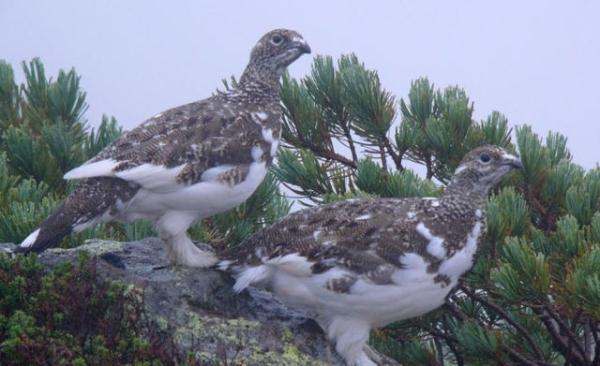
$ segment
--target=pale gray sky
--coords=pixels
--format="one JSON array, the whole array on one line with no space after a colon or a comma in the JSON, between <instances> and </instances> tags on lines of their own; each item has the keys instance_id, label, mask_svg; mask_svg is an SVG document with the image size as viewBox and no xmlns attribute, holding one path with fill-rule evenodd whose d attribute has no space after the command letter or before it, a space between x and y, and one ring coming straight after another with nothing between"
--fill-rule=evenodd
<instances>
[{"instance_id":1,"label":"pale gray sky","mask_svg":"<svg viewBox=\"0 0 600 366\"><path fill-rule=\"evenodd\" d=\"M239 75L246 63L250 49L263 33L275 27L293 28L303 34L315 53L336 56L354 51L366 65L379 71L383 84L399 98L405 96L413 79L425 75L439 87L456 84L464 87L475 104L476 118L485 118L493 109L503 112L512 124L530 123L538 133L545 135L549 129L559 131L567 136L576 162L589 169L599 161L600 125L600 2L596 1L472 1L246 1L233 2L120 0L102 1L56 1L0 0L0 57L15 65L36 56L42 57L49 75L55 75L58 69L75 67L81 75L90 106L87 116L93 126L103 113L114 115L124 127L130 128L162 110L205 97L219 87L221 79L232 74ZM305 56L291 67L292 76L302 76L309 71L310 57Z\"/></svg>"}]
</instances>

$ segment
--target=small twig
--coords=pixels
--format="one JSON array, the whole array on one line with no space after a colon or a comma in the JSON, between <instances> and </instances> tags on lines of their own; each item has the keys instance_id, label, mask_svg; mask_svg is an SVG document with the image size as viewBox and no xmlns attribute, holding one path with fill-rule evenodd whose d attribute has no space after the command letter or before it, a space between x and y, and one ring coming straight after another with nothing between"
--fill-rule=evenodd
<instances>
[{"instance_id":1,"label":"small twig","mask_svg":"<svg viewBox=\"0 0 600 366\"><path fill-rule=\"evenodd\" d=\"M572 332L576 332L576 327L578 323L580 318L583 313L582 309L578 309L575 314L571 322L571 330Z\"/></svg>"},{"instance_id":2,"label":"small twig","mask_svg":"<svg viewBox=\"0 0 600 366\"><path fill-rule=\"evenodd\" d=\"M346 166L351 168L356 169L357 166L355 162L349 159L344 156L337 153L335 151L329 150L320 149L312 145L311 150L318 156L328 160L336 161Z\"/></svg>"},{"instance_id":3,"label":"small twig","mask_svg":"<svg viewBox=\"0 0 600 366\"><path fill-rule=\"evenodd\" d=\"M346 157L335 152L334 150L315 145L313 141L309 141L305 139L302 135L299 135L302 146L307 149L311 151L316 155L324 159L336 161L342 164L355 169L356 167L356 162L347 158ZM293 143L288 145L293 148L298 148ZM332 146L331 139L329 136L330 147Z\"/></svg>"},{"instance_id":4,"label":"small twig","mask_svg":"<svg viewBox=\"0 0 600 366\"><path fill-rule=\"evenodd\" d=\"M402 156L395 151L392 145L387 137L384 141L384 146L387 151L396 165L396 169L401 171L404 169L402 165Z\"/></svg>"},{"instance_id":5,"label":"small twig","mask_svg":"<svg viewBox=\"0 0 600 366\"><path fill-rule=\"evenodd\" d=\"M447 300L444 305L450 312L450 313L458 319L462 321L468 321L469 317L456 306Z\"/></svg>"},{"instance_id":6,"label":"small twig","mask_svg":"<svg viewBox=\"0 0 600 366\"><path fill-rule=\"evenodd\" d=\"M358 162L358 157L353 139L351 133L350 129L348 128L347 124L342 124L342 128L344 132L344 135L348 143L348 146L351 152L352 158L355 164L356 163Z\"/></svg>"},{"instance_id":7,"label":"small twig","mask_svg":"<svg viewBox=\"0 0 600 366\"><path fill-rule=\"evenodd\" d=\"M592 335L595 343L594 358L593 363L592 361L592 366L600 366L600 342L599 335L600 331L597 327L593 322L591 319L589 322L592 330Z\"/></svg>"},{"instance_id":8,"label":"small twig","mask_svg":"<svg viewBox=\"0 0 600 366\"><path fill-rule=\"evenodd\" d=\"M433 169L431 157L431 154L427 154L425 158L426 172L426 178L427 180L431 180L434 174Z\"/></svg>"},{"instance_id":9,"label":"small twig","mask_svg":"<svg viewBox=\"0 0 600 366\"><path fill-rule=\"evenodd\" d=\"M546 365L543 363L539 363L528 359L524 356L520 354L520 353L508 347L504 347L508 352L511 358L516 361L520 363L522 365L531 366L535 366Z\"/></svg>"},{"instance_id":10,"label":"small twig","mask_svg":"<svg viewBox=\"0 0 600 366\"><path fill-rule=\"evenodd\" d=\"M554 310L547 305L545 305L544 308L548 313L557 323L561 329L567 336L568 338L573 344L583 358L584 361L590 361L586 357L586 353L584 349L578 341L577 337L562 320L559 315L554 312Z\"/></svg>"},{"instance_id":11,"label":"small twig","mask_svg":"<svg viewBox=\"0 0 600 366\"><path fill-rule=\"evenodd\" d=\"M591 328L589 322L585 322L584 327L584 347L586 355L586 359L591 360L592 360L593 353L594 347L594 340L591 333Z\"/></svg>"},{"instance_id":12,"label":"small twig","mask_svg":"<svg viewBox=\"0 0 600 366\"><path fill-rule=\"evenodd\" d=\"M566 360L565 365L569 365L570 361L575 361L579 365L586 365L586 363L583 354L575 353L573 348L568 345L570 341L560 334L557 323L550 315L544 305L544 311L537 307L530 307L537 315L546 328L551 337L553 345L565 356Z\"/></svg>"},{"instance_id":13,"label":"small twig","mask_svg":"<svg viewBox=\"0 0 600 366\"><path fill-rule=\"evenodd\" d=\"M385 170L387 173L387 155L386 155L384 146L379 146L379 152L383 170Z\"/></svg>"},{"instance_id":14,"label":"small twig","mask_svg":"<svg viewBox=\"0 0 600 366\"><path fill-rule=\"evenodd\" d=\"M463 366L465 365L463 356L458 350L455 346L453 342L447 342L447 345L450 350L454 355L456 362L456 366Z\"/></svg>"},{"instance_id":15,"label":"small twig","mask_svg":"<svg viewBox=\"0 0 600 366\"><path fill-rule=\"evenodd\" d=\"M441 366L445 366L443 348L443 346L439 338L437 337L433 337L434 345L435 343L438 359L438 364Z\"/></svg>"}]
</instances>

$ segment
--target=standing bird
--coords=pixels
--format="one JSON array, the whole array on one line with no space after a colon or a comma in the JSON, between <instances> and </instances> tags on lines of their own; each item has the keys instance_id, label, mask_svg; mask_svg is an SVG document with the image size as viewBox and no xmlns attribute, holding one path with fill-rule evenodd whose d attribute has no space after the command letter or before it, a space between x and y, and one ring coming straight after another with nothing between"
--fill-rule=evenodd
<instances>
[{"instance_id":1,"label":"standing bird","mask_svg":"<svg viewBox=\"0 0 600 366\"><path fill-rule=\"evenodd\" d=\"M251 195L262 181L276 153L281 133L282 115L279 93L279 81L287 66L311 49L298 32L279 28L264 35L252 50L250 60L235 89L217 94L209 98L165 111L156 115L121 137L89 161L65 174L64 179L81 179L80 184L48 218L20 244L17 250L40 252L55 244L72 231L78 232L99 223L116 220L126 222L142 219L152 220L161 238L165 242L172 262L188 266L205 267L217 262L213 253L197 248L185 232L195 220L221 213L242 203Z\"/></svg>"},{"instance_id":2,"label":"standing bird","mask_svg":"<svg viewBox=\"0 0 600 366\"><path fill-rule=\"evenodd\" d=\"M397 199L390 198L349 200L304 210L292 214L271 226L260 231L241 245L224 254L217 268L233 272L236 279L234 290L238 292L253 284L265 285L271 288L276 296L290 306L304 311L318 322L348 365L375 365L365 352L370 350L365 346L371 328L384 326L393 322L422 315L442 305L446 297L457 284L460 277L472 267L477 248L485 234L486 226L485 204L489 191L511 170L522 167L520 160L500 147L484 146L471 151L462 161L442 196L438 198L419 198Z\"/></svg>"}]
</instances>

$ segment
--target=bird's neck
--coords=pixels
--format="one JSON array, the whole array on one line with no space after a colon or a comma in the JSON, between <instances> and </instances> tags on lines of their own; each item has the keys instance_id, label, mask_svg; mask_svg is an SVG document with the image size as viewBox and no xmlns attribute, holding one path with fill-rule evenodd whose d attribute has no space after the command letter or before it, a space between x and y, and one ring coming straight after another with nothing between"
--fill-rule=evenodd
<instances>
[{"instance_id":1,"label":"bird's neck","mask_svg":"<svg viewBox=\"0 0 600 366\"><path fill-rule=\"evenodd\" d=\"M483 190L475 189L474 184L468 181L453 181L445 188L442 198L447 200L460 202L464 205L470 206L474 210L483 208L487 200L488 192L490 190Z\"/></svg>"},{"instance_id":2,"label":"bird's neck","mask_svg":"<svg viewBox=\"0 0 600 366\"><path fill-rule=\"evenodd\" d=\"M240 78L238 88L241 91L256 94L261 94L272 97L277 98L279 97L280 85L279 79L280 80L282 73L263 67L259 67L255 65L248 65L246 69Z\"/></svg>"},{"instance_id":3,"label":"bird's neck","mask_svg":"<svg viewBox=\"0 0 600 366\"><path fill-rule=\"evenodd\" d=\"M463 196L475 202L480 203L485 202L492 186L487 184L483 184L480 179L480 173L469 169L462 172L454 176L450 182L446 187L444 191L444 195L459 196Z\"/></svg>"}]
</instances>

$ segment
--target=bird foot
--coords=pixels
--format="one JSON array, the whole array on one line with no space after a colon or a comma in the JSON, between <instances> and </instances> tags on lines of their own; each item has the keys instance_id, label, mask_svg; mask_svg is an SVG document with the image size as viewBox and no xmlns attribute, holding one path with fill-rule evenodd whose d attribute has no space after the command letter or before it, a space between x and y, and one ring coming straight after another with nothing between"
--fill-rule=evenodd
<instances>
[{"instance_id":1,"label":"bird foot","mask_svg":"<svg viewBox=\"0 0 600 366\"><path fill-rule=\"evenodd\" d=\"M177 265L180 265L188 267L201 268L207 268L212 266L216 264L218 260L214 253L209 251L204 251L198 250L191 253L186 253L186 255L178 257L175 261Z\"/></svg>"},{"instance_id":2,"label":"bird foot","mask_svg":"<svg viewBox=\"0 0 600 366\"><path fill-rule=\"evenodd\" d=\"M166 245L168 255L173 265L178 265L197 268L207 268L212 266L217 263L218 259L214 253L205 246L201 249L192 242L187 235L184 234L171 237L167 236L162 237L163 241Z\"/></svg>"}]
</instances>

